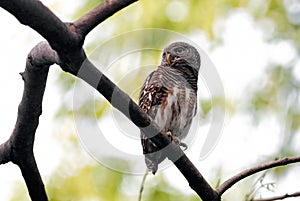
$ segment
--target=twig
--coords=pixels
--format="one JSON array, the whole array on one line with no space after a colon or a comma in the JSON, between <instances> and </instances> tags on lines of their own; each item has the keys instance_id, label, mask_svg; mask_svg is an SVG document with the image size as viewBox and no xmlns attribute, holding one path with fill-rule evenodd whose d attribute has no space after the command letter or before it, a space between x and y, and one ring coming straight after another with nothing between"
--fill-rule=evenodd
<instances>
[{"instance_id":1,"label":"twig","mask_svg":"<svg viewBox=\"0 0 300 201\"><path fill-rule=\"evenodd\" d=\"M221 196L224 192L230 188L235 184L245 178L252 175L257 173L261 171L276 167L283 166L289 164L300 162L300 156L295 156L297 157L285 158L257 166L243 171L229 179L220 185L216 190L217 193Z\"/></svg>"},{"instance_id":2,"label":"twig","mask_svg":"<svg viewBox=\"0 0 300 201\"><path fill-rule=\"evenodd\" d=\"M144 188L145 183L148 173L148 169L146 169L146 173L145 171L141 184L139 194L138 201L142 201L142 195Z\"/></svg>"},{"instance_id":3,"label":"twig","mask_svg":"<svg viewBox=\"0 0 300 201\"><path fill-rule=\"evenodd\" d=\"M294 192L296 193L281 195L282 196L269 197L271 198L257 199L251 201L270 201L281 200L292 197L296 197L300 196L300 192Z\"/></svg>"}]
</instances>

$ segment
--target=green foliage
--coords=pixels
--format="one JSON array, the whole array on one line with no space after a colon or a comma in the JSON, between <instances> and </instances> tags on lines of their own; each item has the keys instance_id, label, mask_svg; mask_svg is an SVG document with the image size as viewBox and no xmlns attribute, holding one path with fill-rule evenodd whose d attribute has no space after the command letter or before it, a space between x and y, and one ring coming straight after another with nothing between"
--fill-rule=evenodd
<instances>
[{"instance_id":1,"label":"green foliage","mask_svg":"<svg viewBox=\"0 0 300 201\"><path fill-rule=\"evenodd\" d=\"M59 82L59 87L61 88L62 92L65 92L71 90L74 85L76 81L76 78L75 77L70 75L70 74L63 71L62 70L57 79L57 82Z\"/></svg>"},{"instance_id":2,"label":"green foliage","mask_svg":"<svg viewBox=\"0 0 300 201\"><path fill-rule=\"evenodd\" d=\"M271 18L276 25L275 27L277 32L275 36L276 37L280 37L288 39L292 39L294 42L298 47L299 49L300 42L299 44L300 35L299 37L300 30L299 25L291 23L287 16L288 12L283 4L284 4L284 2L280 0L271 0L273 1L269 1L269 5L267 8L266 12L266 16Z\"/></svg>"},{"instance_id":3,"label":"green foliage","mask_svg":"<svg viewBox=\"0 0 300 201\"><path fill-rule=\"evenodd\" d=\"M26 188L22 182L20 181L18 182L16 182L15 185L13 192L15 192L10 200L11 201L27 201L31 200L29 198L28 192Z\"/></svg>"},{"instance_id":4,"label":"green foliage","mask_svg":"<svg viewBox=\"0 0 300 201\"><path fill-rule=\"evenodd\" d=\"M180 32L189 32L198 29L204 30L210 37L214 38L213 28L213 24L216 19L221 17L233 8L247 6L250 0L201 0L203 1L195 0L183 1L163 0L158 3L153 3L152 1L140 0L140 1L128 7L118 13L110 19L108 23L114 22L118 25L115 32L120 33L129 30L145 28L160 28L172 30ZM82 15L102 1L88 0L74 16L76 18Z\"/></svg>"},{"instance_id":5,"label":"green foliage","mask_svg":"<svg viewBox=\"0 0 300 201\"><path fill-rule=\"evenodd\" d=\"M80 18L82 16L91 10L104 1L105 0L89 0L87 1L83 1L82 4L76 12L74 12L74 19Z\"/></svg>"},{"instance_id":6,"label":"green foliage","mask_svg":"<svg viewBox=\"0 0 300 201\"><path fill-rule=\"evenodd\" d=\"M273 111L276 113L284 107L287 103L288 99L285 98L294 90L291 89L298 86L294 86L294 80L291 69L287 69L282 67L272 67L267 69L266 76L265 80L268 80L264 85L257 89L252 100L251 99L252 104L252 108L255 112L259 112L264 113L266 110Z\"/></svg>"},{"instance_id":7,"label":"green foliage","mask_svg":"<svg viewBox=\"0 0 300 201\"><path fill-rule=\"evenodd\" d=\"M79 170L74 173L74 175L68 175L68 172L57 171L51 178L47 186L47 191L49 194L50 200L79 200L110 200L114 201L119 199L120 186L122 181L123 175L106 169L99 165L92 166L86 166Z\"/></svg>"},{"instance_id":8,"label":"green foliage","mask_svg":"<svg viewBox=\"0 0 300 201\"><path fill-rule=\"evenodd\" d=\"M174 188L170 186L168 182L165 181L163 177L159 176L158 175L155 179L156 185L149 188L146 182L145 191L145 195L143 200L146 201L158 200L169 201L180 201L184 200L188 201L192 201L196 200L199 201L199 198L196 196L189 195L185 195L181 192Z\"/></svg>"},{"instance_id":9,"label":"green foliage","mask_svg":"<svg viewBox=\"0 0 300 201\"><path fill-rule=\"evenodd\" d=\"M50 201L86 201L90 200L97 201L105 200L114 201L125 201L123 200L134 201L138 199L137 189L134 193L128 192L128 188L133 185L138 189L140 182L134 175L129 175L120 173L107 168L99 164L92 163L74 170L71 168L65 168L72 166L72 161L64 160L61 165L50 177L46 185L46 189ZM187 201L194 201L200 199L194 195L185 195L173 187L171 187L165 179L160 175L155 176L155 184L152 182L146 182L145 191L143 196L143 200L148 201L153 200L176 201L186 200ZM15 192L10 201L30 201L26 189L23 183L18 182L15 186ZM110 160L119 161L117 159L112 159ZM124 160L119 162L124 164Z\"/></svg>"}]
</instances>

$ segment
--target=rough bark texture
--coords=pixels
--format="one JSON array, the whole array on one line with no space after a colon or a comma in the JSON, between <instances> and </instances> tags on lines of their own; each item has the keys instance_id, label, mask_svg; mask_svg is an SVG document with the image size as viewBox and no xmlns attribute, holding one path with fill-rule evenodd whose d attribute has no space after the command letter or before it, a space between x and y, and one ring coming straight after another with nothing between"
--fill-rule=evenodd
<instances>
[{"instance_id":1,"label":"rough bark texture","mask_svg":"<svg viewBox=\"0 0 300 201\"><path fill-rule=\"evenodd\" d=\"M29 192L31 199L36 201L40 200L41 201L48 200L45 190L33 153L33 149L35 133L39 123L39 117L42 113L42 102L46 84L49 68L49 66L53 64L57 58L56 54L50 47L47 42L42 42L37 45L29 54L27 58L25 71L21 75L24 82L24 89L22 99L18 108L18 115L15 127L9 139L0 146L0 165L10 161L19 166Z\"/></svg>"}]
</instances>

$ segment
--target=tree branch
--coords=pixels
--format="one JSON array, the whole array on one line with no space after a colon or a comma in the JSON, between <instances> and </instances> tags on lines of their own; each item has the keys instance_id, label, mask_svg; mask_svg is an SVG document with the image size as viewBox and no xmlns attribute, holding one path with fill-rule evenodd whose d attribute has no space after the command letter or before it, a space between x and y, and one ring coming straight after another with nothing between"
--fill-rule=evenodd
<instances>
[{"instance_id":1,"label":"tree branch","mask_svg":"<svg viewBox=\"0 0 300 201\"><path fill-rule=\"evenodd\" d=\"M42 100L45 89L49 67L49 66L58 61L58 57L54 51L52 50L47 42L42 42L32 49L27 58L25 72L21 73L21 75L24 81L24 89L22 99L19 105L17 120L13 132L8 140L0 146L0 163L2 164L11 161L19 166L26 184L30 196L33 201L47 201L48 199L45 190L35 159L33 152L33 147L35 134L39 121L39 117L42 112Z\"/></svg>"},{"instance_id":2,"label":"tree branch","mask_svg":"<svg viewBox=\"0 0 300 201\"><path fill-rule=\"evenodd\" d=\"M288 198L294 197L298 197L300 196L300 192L294 192L296 193L281 195L282 196L278 196L262 199L256 199L251 201L269 201L282 200Z\"/></svg>"},{"instance_id":3,"label":"tree branch","mask_svg":"<svg viewBox=\"0 0 300 201\"><path fill-rule=\"evenodd\" d=\"M73 25L75 26L76 32L84 37L99 24L109 17L111 16L120 10L124 8L137 1L138 0L121 0L123 1L115 0L106 0L106 1L102 3L86 14L74 22Z\"/></svg>"},{"instance_id":4,"label":"tree branch","mask_svg":"<svg viewBox=\"0 0 300 201\"><path fill-rule=\"evenodd\" d=\"M300 162L300 156L295 156L297 157L285 158L257 166L243 171L229 179L220 185L216 190L217 193L221 196L224 192L230 188L235 184L245 178L252 175L257 173L261 171L276 167L283 166L294 163Z\"/></svg>"}]
</instances>

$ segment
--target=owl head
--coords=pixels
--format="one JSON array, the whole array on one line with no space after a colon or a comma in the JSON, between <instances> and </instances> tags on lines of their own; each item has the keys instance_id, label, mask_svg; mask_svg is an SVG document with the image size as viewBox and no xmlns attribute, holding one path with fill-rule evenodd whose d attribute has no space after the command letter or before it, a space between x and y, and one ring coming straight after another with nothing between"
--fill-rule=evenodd
<instances>
[{"instance_id":1,"label":"owl head","mask_svg":"<svg viewBox=\"0 0 300 201\"><path fill-rule=\"evenodd\" d=\"M176 67L180 68L182 66L187 66L192 67L192 70L197 74L198 74L200 67L201 63L200 56L196 48L187 43L183 42L174 42L169 45L164 49L162 57L162 64L171 66L176 68Z\"/></svg>"}]
</instances>

